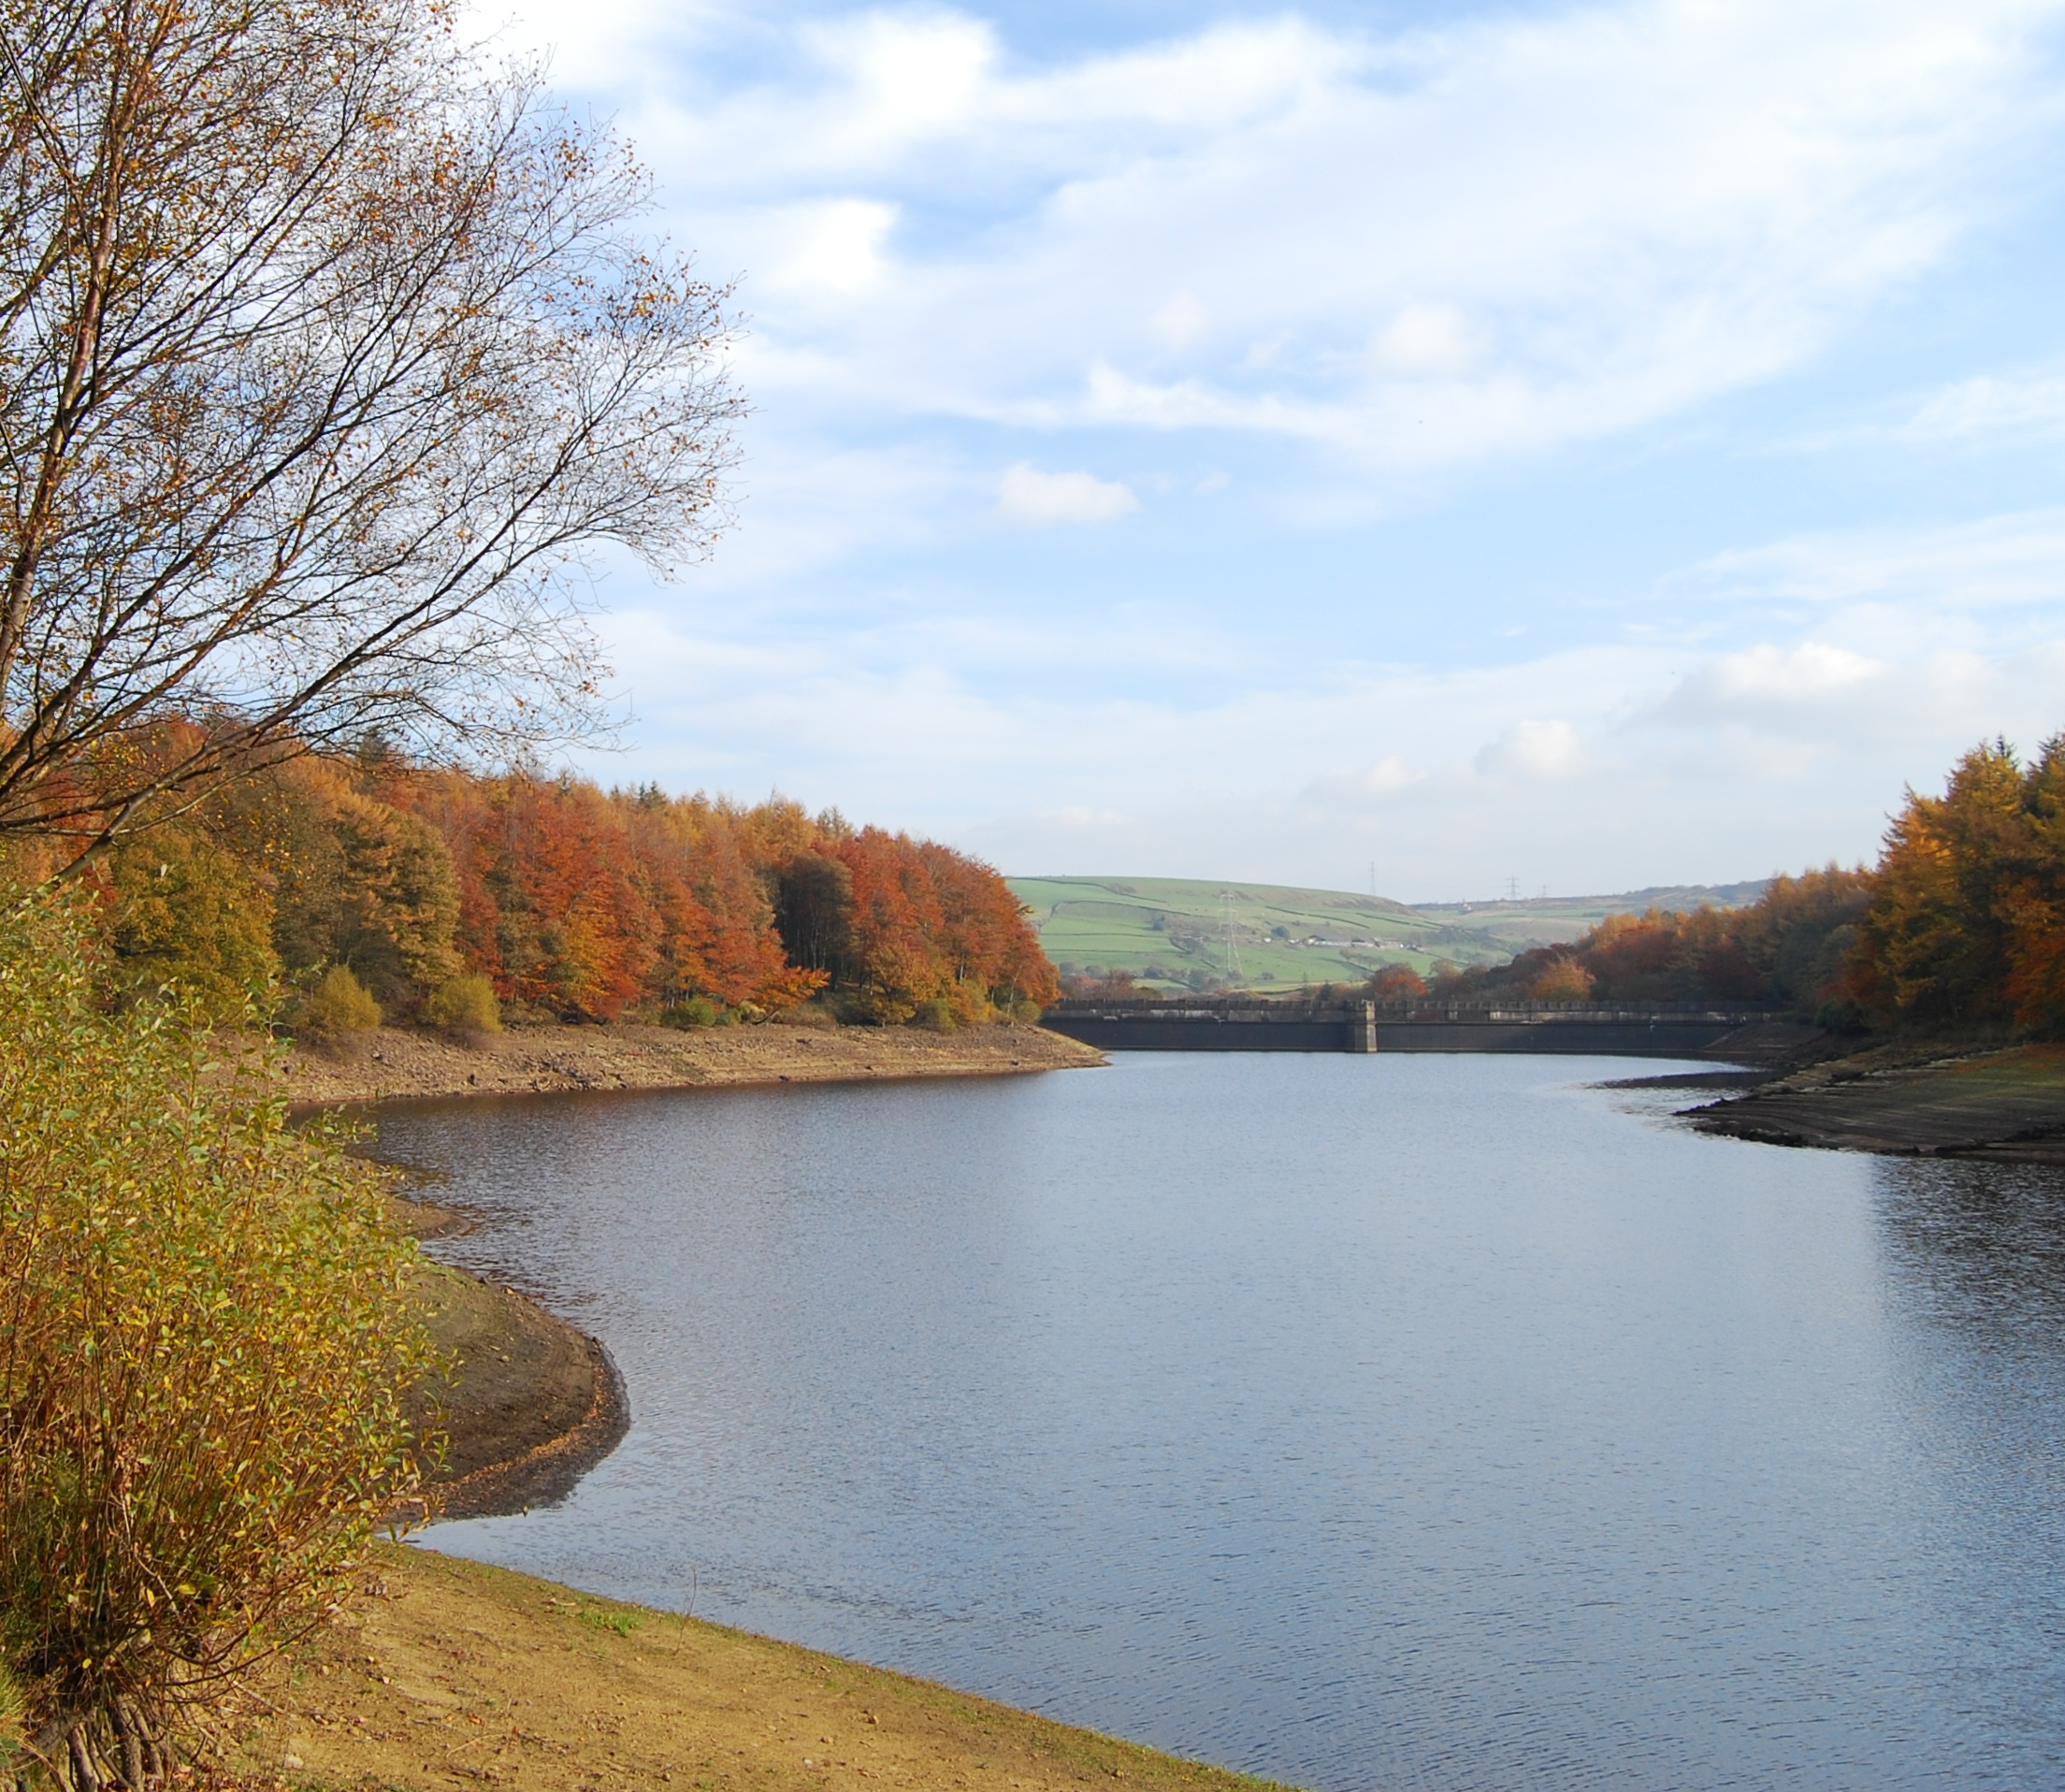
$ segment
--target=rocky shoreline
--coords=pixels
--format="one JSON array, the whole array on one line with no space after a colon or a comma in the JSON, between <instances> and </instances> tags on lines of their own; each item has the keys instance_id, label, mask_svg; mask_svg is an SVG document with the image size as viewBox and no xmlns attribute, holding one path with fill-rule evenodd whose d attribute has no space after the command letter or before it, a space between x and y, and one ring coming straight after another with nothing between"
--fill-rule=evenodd
<instances>
[{"instance_id":1,"label":"rocky shoreline","mask_svg":"<svg viewBox=\"0 0 2065 1792\"><path fill-rule=\"evenodd\" d=\"M525 1028L467 1039L384 1028L336 1048L296 1045L285 1058L288 1100L302 1107L469 1095L989 1076L1102 1065L1103 1053L1034 1025L998 1023L940 1033L912 1027L809 1027L773 1024L686 1030L630 1024Z\"/></svg>"}]
</instances>

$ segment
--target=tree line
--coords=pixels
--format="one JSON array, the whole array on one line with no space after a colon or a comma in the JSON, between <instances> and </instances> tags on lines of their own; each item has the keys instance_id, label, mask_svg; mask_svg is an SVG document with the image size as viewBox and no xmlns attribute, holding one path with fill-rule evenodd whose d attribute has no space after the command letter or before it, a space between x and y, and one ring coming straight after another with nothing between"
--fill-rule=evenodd
<instances>
[{"instance_id":1,"label":"tree line","mask_svg":"<svg viewBox=\"0 0 2065 1792\"><path fill-rule=\"evenodd\" d=\"M1440 967L1425 981L1405 966L1386 966L1370 985L1379 999L1401 1004L1425 996L1615 1003L1709 1003L1769 1008L1846 1030L2017 1030L2049 1037L2065 1032L2065 734L2046 741L2027 763L2002 740L1975 746L1956 763L1940 796L1909 790L1874 866L1774 877L1757 902L1740 908L1610 916L1573 944L1533 949L1496 968Z\"/></svg>"},{"instance_id":2,"label":"tree line","mask_svg":"<svg viewBox=\"0 0 2065 1792\"><path fill-rule=\"evenodd\" d=\"M359 1019L437 1022L655 1020L680 1026L759 1018L812 1000L846 1021L947 1026L1034 1013L1057 993L1056 976L1012 892L995 870L958 851L775 798L754 805L645 788L607 791L585 780L421 766L372 742L354 757L303 755L218 788L179 818L115 841L83 875L98 899L113 986L124 1001L176 988L224 1021L267 1004L320 1029L340 983L363 992Z\"/></svg>"}]
</instances>

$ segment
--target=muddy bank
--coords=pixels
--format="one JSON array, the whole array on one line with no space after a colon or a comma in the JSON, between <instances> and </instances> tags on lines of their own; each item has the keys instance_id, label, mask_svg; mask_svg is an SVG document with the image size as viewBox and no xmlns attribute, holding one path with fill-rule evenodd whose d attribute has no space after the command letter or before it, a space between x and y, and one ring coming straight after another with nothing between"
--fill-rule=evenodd
<instances>
[{"instance_id":1,"label":"muddy bank","mask_svg":"<svg viewBox=\"0 0 2065 1792\"><path fill-rule=\"evenodd\" d=\"M639 1025L524 1028L469 1042L385 1028L337 1051L297 1046L287 1058L287 1091L296 1105L356 1104L417 1097L598 1090L679 1088L782 1082L851 1081L998 1075L1102 1064L1101 1052L1032 1025L996 1024L943 1033L913 1028L810 1028L770 1024L684 1031Z\"/></svg>"},{"instance_id":2,"label":"muddy bank","mask_svg":"<svg viewBox=\"0 0 2065 1792\"><path fill-rule=\"evenodd\" d=\"M621 1378L603 1346L523 1295L426 1259L415 1270L412 1296L448 1369L411 1392L406 1409L419 1433L439 1432L445 1451L433 1477L439 1516L454 1518L506 1514L564 1497L584 1473L614 1451L628 1426L628 1405ZM465 1215L433 1204L397 1200L397 1218L418 1237L451 1236L470 1226Z\"/></svg>"},{"instance_id":3,"label":"muddy bank","mask_svg":"<svg viewBox=\"0 0 2065 1792\"><path fill-rule=\"evenodd\" d=\"M504 1514L563 1498L587 1470L609 1454L628 1428L628 1406L620 1376L602 1345L511 1289L495 1287L444 1265L426 1264L418 1271L416 1294L434 1341L452 1362L448 1372L414 1389L408 1404L411 1420L421 1429L442 1430L446 1452L436 1477L438 1516L454 1518Z\"/></svg>"},{"instance_id":4,"label":"muddy bank","mask_svg":"<svg viewBox=\"0 0 2065 1792\"><path fill-rule=\"evenodd\" d=\"M1773 1144L1910 1155L1937 1155L2065 1165L2065 1046L2025 1046L1993 1050L1950 1049L1939 1044L1908 1042L1881 1047L1773 1078L1740 1097L1683 1110L1682 1117L1699 1131Z\"/></svg>"}]
</instances>

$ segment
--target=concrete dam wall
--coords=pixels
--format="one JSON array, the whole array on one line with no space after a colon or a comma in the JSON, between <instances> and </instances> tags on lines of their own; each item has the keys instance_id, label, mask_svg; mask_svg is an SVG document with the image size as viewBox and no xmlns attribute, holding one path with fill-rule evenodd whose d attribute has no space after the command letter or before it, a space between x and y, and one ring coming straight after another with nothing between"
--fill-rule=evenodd
<instances>
[{"instance_id":1,"label":"concrete dam wall","mask_svg":"<svg viewBox=\"0 0 2065 1792\"><path fill-rule=\"evenodd\" d=\"M1408 1010L1382 1008L1366 1000L1322 1004L1218 1000L1170 1003L1065 1001L1046 1012L1043 1025L1104 1050L1510 1052L1762 1060L1813 1038L1817 1030L1758 1012L1713 1009L1597 1009L1527 1005L1478 1008L1429 1005Z\"/></svg>"}]
</instances>

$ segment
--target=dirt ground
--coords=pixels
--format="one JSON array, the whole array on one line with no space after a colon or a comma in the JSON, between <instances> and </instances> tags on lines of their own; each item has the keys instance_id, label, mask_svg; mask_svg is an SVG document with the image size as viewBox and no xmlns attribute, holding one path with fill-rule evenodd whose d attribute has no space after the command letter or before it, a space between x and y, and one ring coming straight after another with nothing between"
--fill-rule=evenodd
<instances>
[{"instance_id":1,"label":"dirt ground","mask_svg":"<svg viewBox=\"0 0 2065 1792\"><path fill-rule=\"evenodd\" d=\"M1998 1161L2065 1164L2065 1047L2037 1045L1974 1052L1905 1041L1818 1065L1772 1081L1739 1098L1686 1111L1686 1119L1702 1131L1771 1143L1913 1155L1949 1155Z\"/></svg>"},{"instance_id":2,"label":"dirt ground","mask_svg":"<svg viewBox=\"0 0 2065 1792\"><path fill-rule=\"evenodd\" d=\"M796 1788L1083 1788L1113 1785L1221 1792L1263 1784L909 1679L734 1630L573 1593L544 1582L405 1546L381 1545L367 1567L360 1596L291 1659L274 1665L224 1722L224 1783L339 1792L417 1792L484 1785L539 1792L598 1792L672 1786L715 1792Z\"/></svg>"},{"instance_id":3,"label":"dirt ground","mask_svg":"<svg viewBox=\"0 0 2065 1792\"><path fill-rule=\"evenodd\" d=\"M1105 1061L1097 1050L1032 1025L996 1024L941 1033L910 1027L819 1029L776 1024L685 1030L637 1025L528 1027L467 1041L385 1028L336 1050L298 1046L288 1057L288 1094L298 1105L356 1104L398 1098L559 1091L977 1076L1100 1065Z\"/></svg>"}]
</instances>

